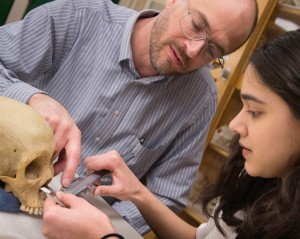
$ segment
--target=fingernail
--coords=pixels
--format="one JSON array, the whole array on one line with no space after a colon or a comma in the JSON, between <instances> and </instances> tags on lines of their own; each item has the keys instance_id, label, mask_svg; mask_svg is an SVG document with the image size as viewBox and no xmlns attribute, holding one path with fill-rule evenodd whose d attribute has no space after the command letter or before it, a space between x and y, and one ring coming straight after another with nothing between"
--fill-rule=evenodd
<instances>
[{"instance_id":1,"label":"fingernail","mask_svg":"<svg viewBox=\"0 0 300 239\"><path fill-rule=\"evenodd\" d=\"M66 187L70 186L71 182L71 179L66 178L62 180L64 181L62 182L64 187Z\"/></svg>"}]
</instances>

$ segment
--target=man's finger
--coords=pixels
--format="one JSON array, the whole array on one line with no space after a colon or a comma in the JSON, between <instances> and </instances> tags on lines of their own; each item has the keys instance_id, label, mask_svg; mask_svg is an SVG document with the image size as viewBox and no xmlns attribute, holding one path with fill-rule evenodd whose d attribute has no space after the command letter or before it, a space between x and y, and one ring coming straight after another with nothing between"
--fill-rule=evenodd
<instances>
[{"instance_id":1,"label":"man's finger","mask_svg":"<svg viewBox=\"0 0 300 239\"><path fill-rule=\"evenodd\" d=\"M81 145L80 136L79 138L75 138L69 141L68 142L65 147L65 168L64 168L62 177L61 182L63 186L68 187L71 183L73 179L80 161L81 153Z\"/></svg>"}]
</instances>

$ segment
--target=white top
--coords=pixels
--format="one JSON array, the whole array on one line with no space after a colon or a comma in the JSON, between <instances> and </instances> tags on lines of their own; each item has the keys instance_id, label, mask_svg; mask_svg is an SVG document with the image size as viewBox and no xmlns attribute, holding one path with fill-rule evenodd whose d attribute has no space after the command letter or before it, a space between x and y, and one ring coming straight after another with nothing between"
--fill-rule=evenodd
<instances>
[{"instance_id":1,"label":"white top","mask_svg":"<svg viewBox=\"0 0 300 239\"><path fill-rule=\"evenodd\" d=\"M237 235L236 228L237 227L232 227L227 225L223 220L220 220L220 225L226 235L224 237L222 234L217 228L213 218L210 218L207 223L204 223L200 225L197 229L196 235L196 239L235 239ZM238 211L235 215L238 219L243 219L244 215L244 212L240 211Z\"/></svg>"}]
</instances>

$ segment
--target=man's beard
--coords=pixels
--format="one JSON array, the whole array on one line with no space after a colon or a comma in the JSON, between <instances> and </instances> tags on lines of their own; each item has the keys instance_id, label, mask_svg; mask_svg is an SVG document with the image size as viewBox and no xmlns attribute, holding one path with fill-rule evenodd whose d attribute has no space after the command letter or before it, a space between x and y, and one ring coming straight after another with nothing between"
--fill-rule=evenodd
<instances>
[{"instance_id":1,"label":"man's beard","mask_svg":"<svg viewBox=\"0 0 300 239\"><path fill-rule=\"evenodd\" d=\"M150 42L150 61L152 66L159 75L169 76L170 75L179 75L187 73L189 58L183 48L174 40L169 40L161 42L162 37L168 25L168 19L165 15L163 16L158 16L153 25L151 33ZM170 45L176 49L178 53L181 57L182 63L182 69L179 71L173 67L174 63L169 59L164 60L160 58L160 53L164 47L168 47Z\"/></svg>"}]
</instances>

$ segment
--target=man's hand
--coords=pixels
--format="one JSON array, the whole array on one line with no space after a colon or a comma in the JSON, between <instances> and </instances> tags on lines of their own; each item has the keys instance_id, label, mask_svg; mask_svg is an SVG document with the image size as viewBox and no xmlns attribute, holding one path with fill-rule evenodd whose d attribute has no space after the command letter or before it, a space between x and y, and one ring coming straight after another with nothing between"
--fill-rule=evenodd
<instances>
[{"instance_id":1,"label":"man's hand","mask_svg":"<svg viewBox=\"0 0 300 239\"><path fill-rule=\"evenodd\" d=\"M108 216L82 198L76 196L72 194L69 194L60 192L56 194L58 198L66 207L62 207L56 204L51 198L47 198L44 205L44 211L43 218L44 222L43 229L43 233L47 238L54 239L64 239L68 238L77 239L87 239L102 238L104 235L115 232L111 222Z\"/></svg>"},{"instance_id":2,"label":"man's hand","mask_svg":"<svg viewBox=\"0 0 300 239\"><path fill-rule=\"evenodd\" d=\"M70 185L75 174L77 168L80 161L81 149L81 133L74 121L66 109L59 103L45 94L36 94L31 97L28 104L40 113L46 120L49 124L53 131L55 140L58 159L54 166L55 174L63 171L63 173L61 181L62 185L66 187Z\"/></svg>"},{"instance_id":3,"label":"man's hand","mask_svg":"<svg viewBox=\"0 0 300 239\"><path fill-rule=\"evenodd\" d=\"M145 188L143 184L139 180L128 167L121 157L117 151L110 151L104 154L90 157L85 160L85 164L89 173L97 170L106 169L111 171L112 177L112 185L108 186L102 185L97 187L94 193L95 195L106 196L111 196L119 198L121 200L129 200L135 203L138 203L145 192Z\"/></svg>"}]
</instances>

